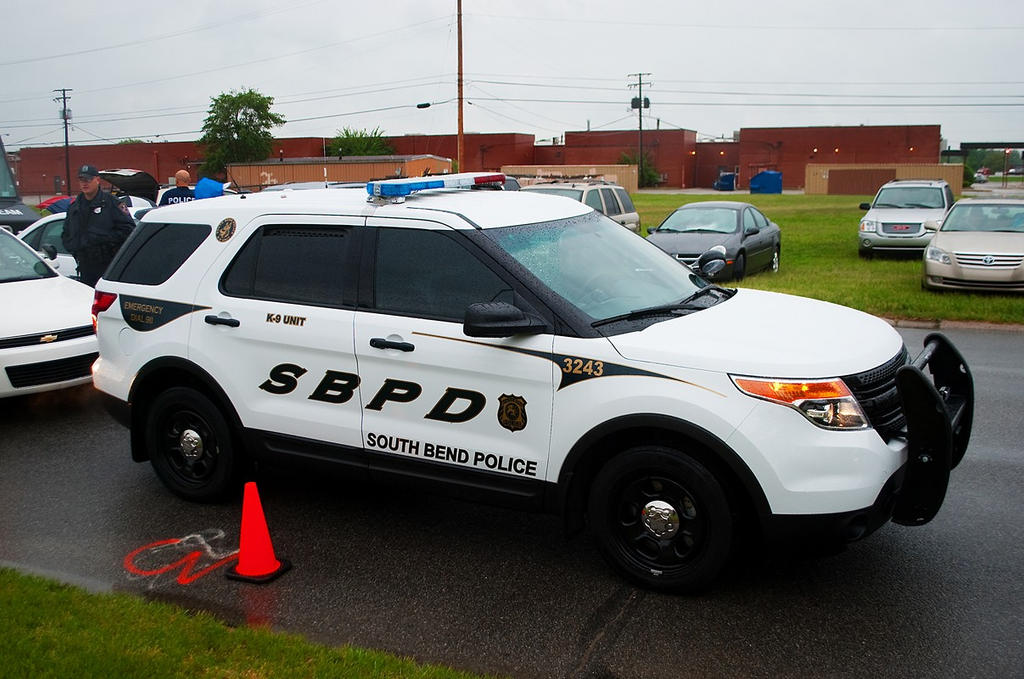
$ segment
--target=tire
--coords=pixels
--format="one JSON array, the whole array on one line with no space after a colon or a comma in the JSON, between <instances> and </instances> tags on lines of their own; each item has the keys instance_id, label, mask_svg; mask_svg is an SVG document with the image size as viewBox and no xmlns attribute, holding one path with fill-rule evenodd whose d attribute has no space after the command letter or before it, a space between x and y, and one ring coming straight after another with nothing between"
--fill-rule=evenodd
<instances>
[{"instance_id":1,"label":"tire","mask_svg":"<svg viewBox=\"0 0 1024 679\"><path fill-rule=\"evenodd\" d=\"M780 249L777 245L774 249L773 256L771 260L769 267L770 272L777 273L779 269L780 261Z\"/></svg>"},{"instance_id":2,"label":"tire","mask_svg":"<svg viewBox=\"0 0 1024 679\"><path fill-rule=\"evenodd\" d=\"M696 460L675 449L658 446L640 446L628 450L609 461L595 477L588 502L590 528L605 559L617 570L634 582L652 589L680 593L696 592L711 585L729 559L734 541L734 524L724 489L711 472ZM674 523L659 520L658 511L676 519Z\"/></svg>"},{"instance_id":3,"label":"tire","mask_svg":"<svg viewBox=\"0 0 1024 679\"><path fill-rule=\"evenodd\" d=\"M736 281L740 281L745 277L746 271L746 261L744 253L739 253L734 261L733 268L733 277Z\"/></svg>"},{"instance_id":4,"label":"tire","mask_svg":"<svg viewBox=\"0 0 1024 679\"><path fill-rule=\"evenodd\" d=\"M207 397L193 388L175 387L162 392L152 403L146 416L145 443L154 471L167 488L184 499L199 502L213 502L223 499L229 490L234 490L237 484L239 464L231 428L219 408Z\"/></svg>"}]
</instances>

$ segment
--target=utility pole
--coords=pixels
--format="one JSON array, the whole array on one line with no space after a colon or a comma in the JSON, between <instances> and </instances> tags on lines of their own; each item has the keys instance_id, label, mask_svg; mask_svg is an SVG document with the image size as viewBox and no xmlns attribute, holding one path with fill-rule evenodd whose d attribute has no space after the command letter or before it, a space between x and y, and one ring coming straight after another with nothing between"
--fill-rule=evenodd
<instances>
[{"instance_id":1,"label":"utility pole","mask_svg":"<svg viewBox=\"0 0 1024 679\"><path fill-rule=\"evenodd\" d=\"M53 100L62 102L61 113L61 117L63 121L64 131L65 178L64 178L66 189L65 194L70 195L71 191L70 186L69 136L68 131L69 126L70 112L67 107L68 93L74 90L67 88L54 89L53 92L60 92L61 96Z\"/></svg>"},{"instance_id":2,"label":"utility pole","mask_svg":"<svg viewBox=\"0 0 1024 679\"><path fill-rule=\"evenodd\" d=\"M459 172L465 171L463 163L464 130L463 109L463 49L462 26L462 0L457 0L457 45L458 53L457 76L458 117L457 138L457 163Z\"/></svg>"},{"instance_id":3,"label":"utility pole","mask_svg":"<svg viewBox=\"0 0 1024 679\"><path fill-rule=\"evenodd\" d=\"M639 127L638 132L638 187L641 185L643 173L643 109L649 108L650 104L649 100L643 96L643 85L651 86L652 82L644 82L643 77L651 75L650 73L633 73L628 76L637 78L637 83L627 85L631 88L638 87L638 96L633 98L631 102L631 108L638 110Z\"/></svg>"}]
</instances>

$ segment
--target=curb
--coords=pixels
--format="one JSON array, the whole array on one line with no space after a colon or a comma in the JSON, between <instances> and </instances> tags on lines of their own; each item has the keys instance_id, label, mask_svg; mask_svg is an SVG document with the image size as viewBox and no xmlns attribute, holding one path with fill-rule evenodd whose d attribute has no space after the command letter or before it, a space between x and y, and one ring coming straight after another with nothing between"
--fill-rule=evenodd
<instances>
[{"instance_id":1,"label":"curb","mask_svg":"<svg viewBox=\"0 0 1024 679\"><path fill-rule=\"evenodd\" d=\"M955 321L934 319L930 320L897 319L884 318L892 326L899 328L920 329L962 330L997 331L1015 333L1024 333L1024 325L1014 324L1002 324L986 322Z\"/></svg>"}]
</instances>

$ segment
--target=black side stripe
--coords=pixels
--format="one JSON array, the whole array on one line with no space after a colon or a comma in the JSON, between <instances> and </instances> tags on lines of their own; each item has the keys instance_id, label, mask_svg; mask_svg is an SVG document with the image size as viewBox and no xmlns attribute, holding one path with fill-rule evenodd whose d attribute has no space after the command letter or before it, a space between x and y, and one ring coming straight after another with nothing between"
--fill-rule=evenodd
<instances>
[{"instance_id":1,"label":"black side stripe","mask_svg":"<svg viewBox=\"0 0 1024 679\"><path fill-rule=\"evenodd\" d=\"M201 306L157 299L119 295L122 314L129 327L142 332L153 330L160 327L189 313L210 309L208 306Z\"/></svg>"},{"instance_id":2,"label":"black side stripe","mask_svg":"<svg viewBox=\"0 0 1024 679\"><path fill-rule=\"evenodd\" d=\"M414 332L413 334L433 338L467 343L495 349L533 356L553 362L559 367L561 378L557 391L586 380L606 377L633 376L653 377L675 381L724 397L720 392L705 386L666 375L620 364L577 356L513 347L506 347L478 341L443 336L426 333ZM577 364L587 367L579 371L566 369Z\"/></svg>"}]
</instances>

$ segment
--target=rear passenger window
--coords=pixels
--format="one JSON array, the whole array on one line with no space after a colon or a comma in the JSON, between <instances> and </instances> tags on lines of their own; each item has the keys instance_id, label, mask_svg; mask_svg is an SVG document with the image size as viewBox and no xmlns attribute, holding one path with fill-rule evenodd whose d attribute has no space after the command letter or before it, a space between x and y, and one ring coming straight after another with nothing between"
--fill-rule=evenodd
<instances>
[{"instance_id":1,"label":"rear passenger window","mask_svg":"<svg viewBox=\"0 0 1024 679\"><path fill-rule=\"evenodd\" d=\"M585 195L585 203L595 210L601 213L605 213L601 200L600 194L596 189L591 191L587 191Z\"/></svg>"},{"instance_id":2,"label":"rear passenger window","mask_svg":"<svg viewBox=\"0 0 1024 679\"><path fill-rule=\"evenodd\" d=\"M213 230L209 225L187 224L171 224L150 222L139 224L125 242L104 276L108 280L120 282L147 285L163 284L185 262Z\"/></svg>"},{"instance_id":3,"label":"rear passenger window","mask_svg":"<svg viewBox=\"0 0 1024 679\"><path fill-rule=\"evenodd\" d=\"M616 188L612 190L618 198L622 206L623 212L631 213L636 211L631 199L625 189L621 188Z\"/></svg>"},{"instance_id":4,"label":"rear passenger window","mask_svg":"<svg viewBox=\"0 0 1024 679\"><path fill-rule=\"evenodd\" d=\"M469 305L473 303L497 301L514 302L512 289L462 244L444 232L425 230L382 228L379 232L374 280L375 308L387 312L461 322Z\"/></svg>"},{"instance_id":5,"label":"rear passenger window","mask_svg":"<svg viewBox=\"0 0 1024 679\"><path fill-rule=\"evenodd\" d=\"M622 211L614 194L610 188L601 188L600 190L607 210L606 214L610 216L621 214Z\"/></svg>"},{"instance_id":6,"label":"rear passenger window","mask_svg":"<svg viewBox=\"0 0 1024 679\"><path fill-rule=\"evenodd\" d=\"M278 226L262 226L236 256L222 279L221 288L225 295L324 306L355 306L356 271L350 259L353 237L351 228L296 225Z\"/></svg>"}]
</instances>

